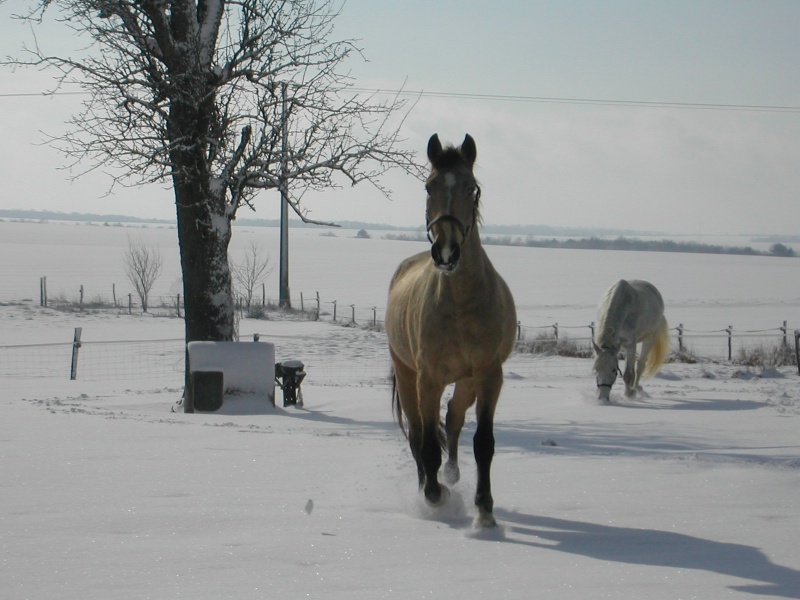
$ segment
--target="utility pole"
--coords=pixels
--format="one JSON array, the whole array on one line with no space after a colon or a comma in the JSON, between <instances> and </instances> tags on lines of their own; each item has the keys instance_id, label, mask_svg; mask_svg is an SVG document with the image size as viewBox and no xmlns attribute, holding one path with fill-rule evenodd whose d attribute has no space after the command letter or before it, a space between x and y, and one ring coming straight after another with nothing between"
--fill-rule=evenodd
<instances>
[{"instance_id":1,"label":"utility pole","mask_svg":"<svg viewBox=\"0 0 800 600\"><path fill-rule=\"evenodd\" d=\"M279 307L291 307L289 284L288 211L288 184L287 173L288 130L287 97L287 83L283 81L281 85L282 95L282 129L281 152L280 188L281 202L280 235Z\"/></svg>"}]
</instances>

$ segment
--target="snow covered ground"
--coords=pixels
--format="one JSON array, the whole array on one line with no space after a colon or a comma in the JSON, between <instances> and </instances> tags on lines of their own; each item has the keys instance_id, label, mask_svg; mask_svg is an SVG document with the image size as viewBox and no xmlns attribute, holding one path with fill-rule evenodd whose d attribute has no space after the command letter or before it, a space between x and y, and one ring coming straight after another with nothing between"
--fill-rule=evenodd
<instances>
[{"instance_id":1,"label":"snow covered ground","mask_svg":"<svg viewBox=\"0 0 800 600\"><path fill-rule=\"evenodd\" d=\"M66 312L37 306L39 276L47 276L50 293L70 299L83 284L88 298L127 294L121 260L129 236L161 248L166 266L156 294L174 294L178 275L174 229L0 222L0 506L0 599L241 599L511 598L650 600L800 598L800 378L792 367L756 371L718 363L670 364L645 384L646 396L630 402L615 388L611 407L597 405L590 360L514 354L506 366L506 382L498 409L493 483L498 529L479 533L472 529L475 476L471 452L472 420L462 434L462 477L446 506L433 512L420 500L411 452L391 416L386 339L383 333L271 315L271 320L242 320L240 337L274 342L278 360L297 357L307 364L303 408L273 406L256 397L229 396L218 413L171 413L182 387L182 321L113 311ZM510 285L525 325L586 325L603 291L619 277L650 279L663 291L670 323L704 331L733 325L738 330L799 326L796 259L490 247L488 253ZM343 231L333 237L302 229L292 233L292 290L382 310L389 279L399 260L425 245L381 239L360 240ZM276 246L277 229L240 228L230 249L235 260L254 241L270 253ZM75 327L84 328L77 381L69 381L70 344ZM277 268L266 285L276 290Z\"/></svg>"},{"instance_id":2,"label":"snow covered ground","mask_svg":"<svg viewBox=\"0 0 800 600\"><path fill-rule=\"evenodd\" d=\"M800 390L796 369L780 368L760 372L722 364L670 364L645 384L646 397L627 401L615 387L610 406L597 405L590 360L514 354L506 365L506 382L497 413L493 483L498 529L478 532L472 528L475 477L471 449L474 413L462 436L462 476L445 507L433 511L420 499L411 452L391 416L385 336L379 332L272 316L272 321L242 321L243 338L255 332L275 344L278 357L301 358L307 365L303 408L272 406L257 397L228 397L219 413L172 413L181 390L180 372L148 378L138 374L70 380L65 377L3 377L0 398L0 599L220 599L224 598L415 599L515 598L649 600L800 598ZM89 339L180 339L183 325L178 319L99 314L72 315L28 305L0 305L0 331L5 345L71 339L71 327L82 325Z\"/></svg>"}]
</instances>

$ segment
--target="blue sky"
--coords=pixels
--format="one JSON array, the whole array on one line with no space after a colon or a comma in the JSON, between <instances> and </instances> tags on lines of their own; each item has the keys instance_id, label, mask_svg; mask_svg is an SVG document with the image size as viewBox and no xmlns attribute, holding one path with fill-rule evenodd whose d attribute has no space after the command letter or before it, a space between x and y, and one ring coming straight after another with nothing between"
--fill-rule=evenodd
<instances>
[{"instance_id":1,"label":"blue sky","mask_svg":"<svg viewBox=\"0 0 800 600\"><path fill-rule=\"evenodd\" d=\"M459 143L468 131L478 143L477 175L482 184L485 222L498 224L521 223L711 234L754 233L800 234L800 16L800 3L794 0L594 1L458 2L349 0L336 22L335 37L358 39L368 62L354 61L350 67L355 86L372 89L423 91L404 126L405 143L423 156L428 137L436 131L443 140ZM47 208L66 211L118 213L169 218L174 214L170 192L157 187L119 191L103 198L109 182L94 174L72 183L56 167L64 161L53 149L40 146L40 130L53 131L78 105L76 98L30 99L0 97L2 111L15 117L3 123L0 172L8 190L0 199L0 208ZM305 195L314 218L373 221L412 226L422 223L424 196L421 183L396 173L386 180L395 192L390 202L368 186ZM39 73L5 73L0 92L39 91L43 81ZM8 31L8 4L0 6L0 51L11 54L16 37ZM272 218L278 215L276 195L267 193L258 199L258 217ZM518 96L526 100L435 96L434 92L463 95ZM791 107L795 110L742 110L731 106Z\"/></svg>"}]
</instances>

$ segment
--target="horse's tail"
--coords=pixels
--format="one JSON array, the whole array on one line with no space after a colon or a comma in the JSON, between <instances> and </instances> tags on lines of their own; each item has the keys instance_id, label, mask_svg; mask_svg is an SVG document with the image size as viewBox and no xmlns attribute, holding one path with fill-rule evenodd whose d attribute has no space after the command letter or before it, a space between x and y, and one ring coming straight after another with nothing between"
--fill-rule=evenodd
<instances>
[{"instance_id":1,"label":"horse's tail","mask_svg":"<svg viewBox=\"0 0 800 600\"><path fill-rule=\"evenodd\" d=\"M657 373L669 354L669 333L668 324L666 318L662 317L661 325L655 335L655 340L647 359L643 375L644 379L650 377Z\"/></svg>"},{"instance_id":2,"label":"horse's tail","mask_svg":"<svg viewBox=\"0 0 800 600\"><path fill-rule=\"evenodd\" d=\"M397 378L393 367L391 369L390 375L392 382L392 407L393 413L398 424L405 437L408 438L408 434L405 424L404 415L397 385Z\"/></svg>"}]
</instances>

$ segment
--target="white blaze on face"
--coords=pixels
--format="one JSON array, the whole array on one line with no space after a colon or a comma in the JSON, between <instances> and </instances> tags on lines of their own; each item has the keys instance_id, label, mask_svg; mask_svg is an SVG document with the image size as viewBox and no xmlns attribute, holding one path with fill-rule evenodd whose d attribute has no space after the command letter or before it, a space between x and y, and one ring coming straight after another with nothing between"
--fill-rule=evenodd
<instances>
[{"instance_id":1,"label":"white blaze on face","mask_svg":"<svg viewBox=\"0 0 800 600\"><path fill-rule=\"evenodd\" d=\"M447 190L447 196L448 200L447 211L448 214L452 214L452 209L453 189L456 184L456 178L453 173L447 172L449 173L445 173L444 180L445 186Z\"/></svg>"}]
</instances>

